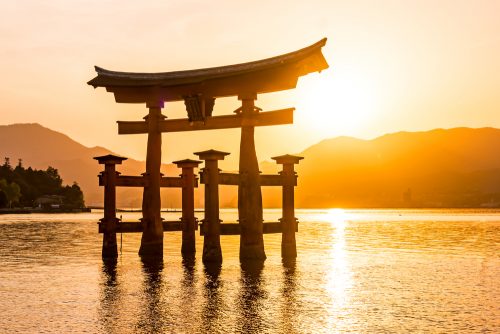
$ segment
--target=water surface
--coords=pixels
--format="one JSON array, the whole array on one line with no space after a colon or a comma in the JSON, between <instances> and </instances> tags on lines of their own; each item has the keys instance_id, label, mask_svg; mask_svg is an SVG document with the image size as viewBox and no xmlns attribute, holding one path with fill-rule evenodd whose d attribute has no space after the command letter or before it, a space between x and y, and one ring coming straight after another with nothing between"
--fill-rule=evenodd
<instances>
[{"instance_id":1,"label":"water surface","mask_svg":"<svg viewBox=\"0 0 500 334\"><path fill-rule=\"evenodd\" d=\"M500 211L448 210L297 210L300 222L297 242L299 255L295 263L282 263L280 256L280 235L265 235L267 259L264 264L240 264L238 258L239 236L222 236L223 266L204 266L201 261L202 237L197 237L198 256L194 259L182 259L180 252L180 233L165 233L164 261L143 263L137 255L140 234L123 234L121 253L117 263L103 263L100 256L101 239L96 223L103 213L6 215L0 217L0 333L38 333L42 332L131 333L173 332L178 333L366 333L392 332L473 333L499 333L500 327ZM238 213L226 209L220 216L226 222L234 222ZM281 214L276 210L265 210L266 220L275 221ZM140 216L136 213L123 213L124 220L134 220ZM164 218L175 221L180 213L164 213Z\"/></svg>"}]
</instances>

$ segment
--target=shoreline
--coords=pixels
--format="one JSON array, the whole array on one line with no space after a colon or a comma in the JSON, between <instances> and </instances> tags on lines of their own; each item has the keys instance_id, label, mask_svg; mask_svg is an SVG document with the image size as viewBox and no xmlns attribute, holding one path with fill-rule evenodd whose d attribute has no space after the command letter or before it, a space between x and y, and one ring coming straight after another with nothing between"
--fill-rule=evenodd
<instances>
[{"instance_id":1,"label":"shoreline","mask_svg":"<svg viewBox=\"0 0 500 334\"><path fill-rule=\"evenodd\" d=\"M9 209L0 209L0 215L5 214L21 214L42 213L78 213L91 212L91 208L69 209L41 209L35 208L37 209L31 208L13 208Z\"/></svg>"},{"instance_id":2,"label":"shoreline","mask_svg":"<svg viewBox=\"0 0 500 334\"><path fill-rule=\"evenodd\" d=\"M296 210L325 210L340 209L349 211L350 210L473 210L496 211L500 211L500 207L380 207L376 208L362 207L356 208L350 207L348 208L296 208ZM104 210L100 207L86 207L88 208L74 209L38 209L22 208L0 209L0 215L15 214L32 214L37 213L50 214L73 213L90 213L95 210ZM143 211L140 209L117 209L116 213L139 213ZM162 209L161 213L178 213L182 212L182 209ZM264 208L264 210L281 210L281 208ZM204 209L195 209L194 212L203 213ZM221 208L221 210L228 209L238 210L236 208Z\"/></svg>"}]
</instances>

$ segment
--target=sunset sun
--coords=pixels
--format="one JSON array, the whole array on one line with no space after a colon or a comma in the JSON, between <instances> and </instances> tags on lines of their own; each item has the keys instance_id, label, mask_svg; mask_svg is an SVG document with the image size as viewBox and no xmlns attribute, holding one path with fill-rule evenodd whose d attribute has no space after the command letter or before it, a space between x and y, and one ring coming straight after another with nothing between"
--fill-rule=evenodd
<instances>
[{"instance_id":1,"label":"sunset sun","mask_svg":"<svg viewBox=\"0 0 500 334\"><path fill-rule=\"evenodd\" d=\"M375 100L375 85L370 79L354 71L334 68L323 73L306 78L297 87L297 110L296 115L298 123L303 124L308 130L324 137L350 134L363 135L363 130L366 125L377 116L377 104Z\"/></svg>"}]
</instances>

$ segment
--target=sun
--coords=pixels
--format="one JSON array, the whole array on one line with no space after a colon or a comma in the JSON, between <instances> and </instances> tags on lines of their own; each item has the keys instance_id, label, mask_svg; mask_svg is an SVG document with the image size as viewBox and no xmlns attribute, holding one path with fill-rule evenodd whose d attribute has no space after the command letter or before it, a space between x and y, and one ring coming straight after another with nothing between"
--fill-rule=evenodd
<instances>
[{"instance_id":1,"label":"sun","mask_svg":"<svg viewBox=\"0 0 500 334\"><path fill-rule=\"evenodd\" d=\"M297 89L297 122L302 124L311 132L322 137L329 137L339 135L362 136L365 130L377 115L377 106L375 89L376 85L368 78L354 71L332 69L319 74L303 78Z\"/></svg>"}]
</instances>

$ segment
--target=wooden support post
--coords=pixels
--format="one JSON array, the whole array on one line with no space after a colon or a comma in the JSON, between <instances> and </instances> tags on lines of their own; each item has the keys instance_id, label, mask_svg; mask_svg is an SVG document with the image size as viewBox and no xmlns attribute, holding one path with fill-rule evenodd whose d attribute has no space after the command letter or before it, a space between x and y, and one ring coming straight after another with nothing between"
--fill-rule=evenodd
<instances>
[{"instance_id":1,"label":"wooden support post","mask_svg":"<svg viewBox=\"0 0 500 334\"><path fill-rule=\"evenodd\" d=\"M219 217L219 195L218 191L219 183L219 177L218 160L223 160L229 153L212 150L194 153L194 154L198 155L201 160L205 160L205 167L202 171L206 179L205 188L205 215L202 227L204 235L204 239L203 254L202 258L203 262L222 262L222 254L220 242L220 225L221 221Z\"/></svg>"},{"instance_id":2,"label":"wooden support post","mask_svg":"<svg viewBox=\"0 0 500 334\"><path fill-rule=\"evenodd\" d=\"M149 113L145 118L148 124L148 134L145 178L148 178L148 184L144 187L142 209L143 219L142 217L143 231L139 253L142 256L163 256L163 227L161 215L160 181L161 177L160 171L161 161L161 133L158 126L159 122L165 118L161 113L163 102L159 103L150 103L147 105L149 109Z\"/></svg>"},{"instance_id":3,"label":"wooden support post","mask_svg":"<svg viewBox=\"0 0 500 334\"><path fill-rule=\"evenodd\" d=\"M196 254L195 239L196 222L194 212L194 190L196 179L195 180L194 168L198 167L201 161L186 159L187 160L174 161L178 168L182 168L182 172L181 176L182 182L182 219L181 217L182 225L182 240L181 253L184 255Z\"/></svg>"},{"instance_id":4,"label":"wooden support post","mask_svg":"<svg viewBox=\"0 0 500 334\"><path fill-rule=\"evenodd\" d=\"M102 258L114 258L118 257L116 235L116 225L118 221L116 217L116 179L119 173L116 170L115 166L122 163L122 161L128 159L112 155L105 155L107 156L94 157L98 162L105 165L105 170L101 173L100 178L105 178L104 197L104 216L101 220L104 226L102 250Z\"/></svg>"},{"instance_id":5,"label":"wooden support post","mask_svg":"<svg viewBox=\"0 0 500 334\"><path fill-rule=\"evenodd\" d=\"M297 220L294 213L294 187L296 184L296 174L294 170L294 165L300 163L298 162L304 158L290 155L285 155L283 156L273 157L276 163L284 165L280 173L284 178L284 182L282 190L282 217L280 220L283 225L282 230L282 243L281 248L282 258L287 259L296 258L297 256L295 233L297 228Z\"/></svg>"},{"instance_id":6,"label":"wooden support post","mask_svg":"<svg viewBox=\"0 0 500 334\"><path fill-rule=\"evenodd\" d=\"M237 98L242 101L241 115L243 119L242 123L240 149L239 166L240 180L238 188L238 206L239 224L241 225L240 246L240 260L262 260L266 259L263 237L263 216L262 199L260 179L260 174L254 139L254 126L255 128L254 116L258 115L254 103L256 96L254 93L247 95L241 95Z\"/></svg>"}]
</instances>

